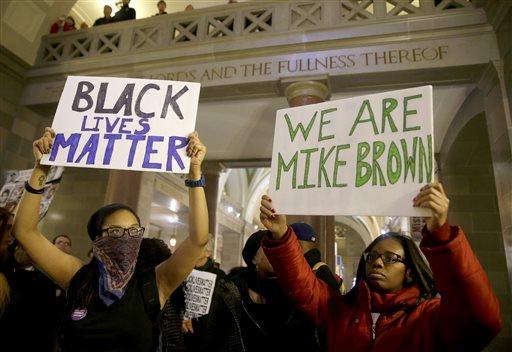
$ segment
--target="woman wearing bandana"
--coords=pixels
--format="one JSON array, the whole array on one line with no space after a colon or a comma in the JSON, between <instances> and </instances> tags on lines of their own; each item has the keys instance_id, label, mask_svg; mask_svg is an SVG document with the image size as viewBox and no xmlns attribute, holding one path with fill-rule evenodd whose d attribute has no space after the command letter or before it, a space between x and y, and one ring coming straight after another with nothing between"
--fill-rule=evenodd
<instances>
[{"instance_id":1,"label":"woman wearing bandana","mask_svg":"<svg viewBox=\"0 0 512 352\"><path fill-rule=\"evenodd\" d=\"M25 185L25 191L21 200L15 221L13 231L38 268L59 285L68 290L68 301L62 329L63 351L98 351L105 352L138 351L144 352L155 351L158 346L158 316L167 299L190 273L208 241L208 216L204 189L204 178L201 174L201 165L207 149L200 141L196 132L190 135L186 154L191 158L190 171L186 183L189 188L189 237L179 246L171 257L154 268L140 265L137 260L144 230L136 213L127 206L120 204L111 204L97 210L91 217L87 226L87 231L93 243L93 258L90 263L85 265L77 258L63 252L53 245L37 228L39 206L49 167L40 164L41 157L50 151L55 134L51 128L46 128L44 135L34 142L35 167L29 180Z\"/></svg>"}]
</instances>

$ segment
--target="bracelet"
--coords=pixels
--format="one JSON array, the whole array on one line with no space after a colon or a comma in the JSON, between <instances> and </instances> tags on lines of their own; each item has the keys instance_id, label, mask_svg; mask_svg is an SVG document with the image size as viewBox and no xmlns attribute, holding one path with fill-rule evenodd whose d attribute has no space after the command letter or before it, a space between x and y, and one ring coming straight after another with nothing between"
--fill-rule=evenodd
<instances>
[{"instance_id":1,"label":"bracelet","mask_svg":"<svg viewBox=\"0 0 512 352\"><path fill-rule=\"evenodd\" d=\"M204 175L201 175L201 178L198 180L193 181L191 180L185 180L185 183L186 187L192 188L197 187L205 187L206 184Z\"/></svg>"},{"instance_id":2,"label":"bracelet","mask_svg":"<svg viewBox=\"0 0 512 352\"><path fill-rule=\"evenodd\" d=\"M39 190L35 189L29 185L28 181L26 181L24 187L27 192L34 194L40 195L44 193L44 187L40 189Z\"/></svg>"}]
</instances>

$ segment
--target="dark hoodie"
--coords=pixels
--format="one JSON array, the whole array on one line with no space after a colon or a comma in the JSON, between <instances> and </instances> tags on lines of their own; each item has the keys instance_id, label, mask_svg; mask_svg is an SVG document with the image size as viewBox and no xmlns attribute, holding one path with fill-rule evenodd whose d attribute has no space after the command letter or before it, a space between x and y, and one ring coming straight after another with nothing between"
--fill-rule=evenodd
<instances>
[{"instance_id":1,"label":"dark hoodie","mask_svg":"<svg viewBox=\"0 0 512 352\"><path fill-rule=\"evenodd\" d=\"M256 272L255 268L252 266L233 277L233 281L240 291L242 302L242 317L241 322L244 335L244 343L248 351L275 351L314 352L319 350L313 325L292 306L278 285L276 278L260 278ZM265 297L267 304L255 304L249 296L249 288Z\"/></svg>"}]
</instances>

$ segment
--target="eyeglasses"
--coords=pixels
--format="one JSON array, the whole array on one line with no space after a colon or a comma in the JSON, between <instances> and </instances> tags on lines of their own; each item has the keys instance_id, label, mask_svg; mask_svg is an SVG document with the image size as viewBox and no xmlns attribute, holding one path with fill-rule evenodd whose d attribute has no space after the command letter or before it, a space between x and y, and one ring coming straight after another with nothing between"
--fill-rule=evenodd
<instances>
[{"instance_id":1,"label":"eyeglasses","mask_svg":"<svg viewBox=\"0 0 512 352\"><path fill-rule=\"evenodd\" d=\"M139 238L143 236L145 229L144 227L136 227L124 228L116 226L115 226L110 227L105 229L102 229L102 233L106 232L109 237L119 238L123 236L127 233L130 237L137 238Z\"/></svg>"},{"instance_id":2,"label":"eyeglasses","mask_svg":"<svg viewBox=\"0 0 512 352\"><path fill-rule=\"evenodd\" d=\"M372 263L379 258L382 258L383 263L387 265L390 264L394 264L398 262L404 263L404 258L399 255L395 253L389 252L385 252L381 254L378 253L374 251L371 252L367 252L363 253L363 257L366 263Z\"/></svg>"}]
</instances>

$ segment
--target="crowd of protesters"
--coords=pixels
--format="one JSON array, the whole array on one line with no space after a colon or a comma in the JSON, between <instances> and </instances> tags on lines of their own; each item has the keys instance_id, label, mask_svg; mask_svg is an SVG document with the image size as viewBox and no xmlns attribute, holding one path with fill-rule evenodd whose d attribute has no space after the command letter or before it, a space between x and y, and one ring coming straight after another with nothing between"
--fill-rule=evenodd
<instances>
[{"instance_id":1,"label":"crowd of protesters","mask_svg":"<svg viewBox=\"0 0 512 352\"><path fill-rule=\"evenodd\" d=\"M498 301L478 260L472 251L461 228L448 224L449 201L440 183L432 183L421 188L413 200L414 206L432 209L432 214L423 229L423 238L419 247L407 236L397 233L379 235L361 254L354 287L345 294L342 279L330 271L317 247L318 235L312 227L303 223L289 224L267 195L261 199L260 220L265 228L248 237L241 254L246 266L232 269L228 274L217 268L213 260L202 169L206 148L195 132L189 136L187 154L190 158L190 170L186 184L189 190L189 236L172 253L162 240L144 238L145 229L135 211L123 204L111 204L93 210L85 231L92 243L91 259L85 263L73 255L71 238L63 233L51 241L38 229L39 206L49 167L39 163L50 150L56 133L49 127L44 133L33 145L35 165L15 215L0 207L0 328L3 345L6 340L16 341L17 350L44 351L295 351L471 351L484 349L498 333L502 325ZM206 315L185 320L185 280L194 268L216 275L210 309Z\"/></svg>"}]
</instances>

